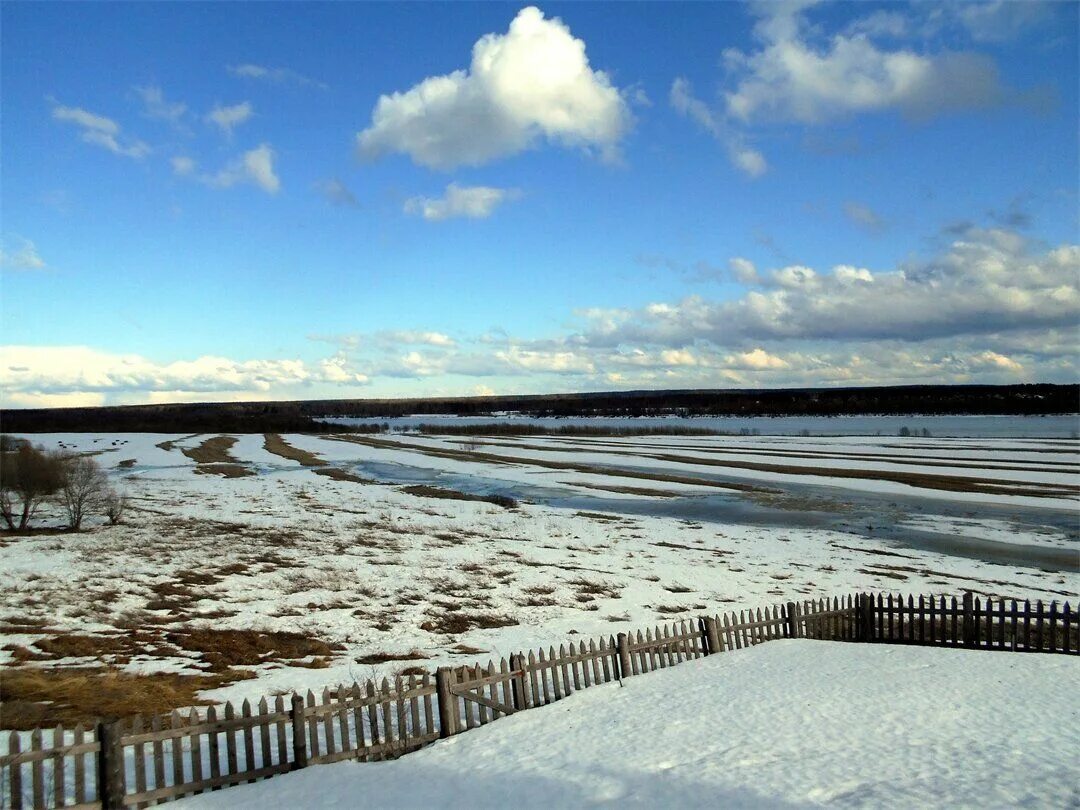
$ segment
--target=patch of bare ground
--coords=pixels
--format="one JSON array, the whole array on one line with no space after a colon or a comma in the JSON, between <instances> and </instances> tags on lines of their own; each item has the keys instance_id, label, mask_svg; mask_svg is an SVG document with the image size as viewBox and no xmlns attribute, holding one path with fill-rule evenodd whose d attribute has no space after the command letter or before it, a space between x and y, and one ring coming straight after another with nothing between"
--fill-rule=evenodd
<instances>
[{"instance_id":1,"label":"patch of bare ground","mask_svg":"<svg viewBox=\"0 0 1080 810\"><path fill-rule=\"evenodd\" d=\"M572 486L594 490L656 498L673 498L680 497L680 493L668 490L640 487L596 484L577 481L562 481L564 485Z\"/></svg>"},{"instance_id":2,"label":"patch of bare ground","mask_svg":"<svg viewBox=\"0 0 1080 810\"><path fill-rule=\"evenodd\" d=\"M345 647L340 644L334 644L298 633L286 632L260 632L252 630L225 630L205 628L187 628L167 633L165 639L171 644L183 650L199 654L212 671L219 672L237 666L251 666L274 662L294 666L304 666L302 659L313 657L317 660L332 658Z\"/></svg>"},{"instance_id":3,"label":"patch of bare ground","mask_svg":"<svg viewBox=\"0 0 1080 810\"><path fill-rule=\"evenodd\" d=\"M199 464L226 463L238 463L239 459L235 458L230 451L239 439L233 436L220 435L206 439L198 446L191 448L182 448L181 453Z\"/></svg>"},{"instance_id":4,"label":"patch of bare ground","mask_svg":"<svg viewBox=\"0 0 1080 810\"><path fill-rule=\"evenodd\" d=\"M176 439L164 441L156 444L155 446L167 452L173 450L179 442L196 437L201 434L195 433L197 434L192 434Z\"/></svg>"},{"instance_id":5,"label":"patch of bare ground","mask_svg":"<svg viewBox=\"0 0 1080 810\"><path fill-rule=\"evenodd\" d=\"M135 466L137 459L132 458L130 459L125 459L118 462L115 466L118 469L129 469Z\"/></svg>"},{"instance_id":6,"label":"patch of bare ground","mask_svg":"<svg viewBox=\"0 0 1080 810\"><path fill-rule=\"evenodd\" d=\"M210 674L190 675L171 673L131 674L115 668L83 668L57 667L5 669L0 680L0 701L3 705L3 724L6 729L24 730L63 723L69 727L79 723L90 725L100 718L114 719L139 714L146 716L161 715L174 709L213 703L197 697L199 692L223 687L236 681L254 677L250 672L232 670Z\"/></svg>"},{"instance_id":7,"label":"patch of bare ground","mask_svg":"<svg viewBox=\"0 0 1080 810\"><path fill-rule=\"evenodd\" d=\"M519 621L509 616L491 613L467 613L454 610L432 616L420 624L420 629L430 632L446 635L457 635L475 629L491 629L518 625Z\"/></svg>"},{"instance_id":8,"label":"patch of bare ground","mask_svg":"<svg viewBox=\"0 0 1080 810\"><path fill-rule=\"evenodd\" d=\"M386 652L377 652L364 655L356 658L356 662L362 664L376 665L396 661L426 660L431 657L419 650L414 649L409 651L400 653Z\"/></svg>"},{"instance_id":9,"label":"patch of bare ground","mask_svg":"<svg viewBox=\"0 0 1080 810\"><path fill-rule=\"evenodd\" d=\"M348 482L360 484L368 484L375 483L373 480L364 478L337 467L323 467L312 470L316 474L325 476L337 481ZM339 508L334 511L341 511Z\"/></svg>"},{"instance_id":10,"label":"patch of bare ground","mask_svg":"<svg viewBox=\"0 0 1080 810\"><path fill-rule=\"evenodd\" d=\"M517 502L512 498L499 495L474 495L456 490L425 485L402 486L401 491L414 496L441 499L446 499L483 502L494 504L509 509L516 508Z\"/></svg>"},{"instance_id":11,"label":"patch of bare ground","mask_svg":"<svg viewBox=\"0 0 1080 810\"><path fill-rule=\"evenodd\" d=\"M219 475L226 478L237 478L255 475L254 471L245 465L239 464L213 463L201 463L196 467L195 472L199 474L214 475Z\"/></svg>"},{"instance_id":12,"label":"patch of bare ground","mask_svg":"<svg viewBox=\"0 0 1080 810\"><path fill-rule=\"evenodd\" d=\"M287 442L279 434L267 433L264 436L264 447L266 451L284 458L295 461L306 467L321 467L327 465L327 462L314 453L295 447Z\"/></svg>"}]
</instances>

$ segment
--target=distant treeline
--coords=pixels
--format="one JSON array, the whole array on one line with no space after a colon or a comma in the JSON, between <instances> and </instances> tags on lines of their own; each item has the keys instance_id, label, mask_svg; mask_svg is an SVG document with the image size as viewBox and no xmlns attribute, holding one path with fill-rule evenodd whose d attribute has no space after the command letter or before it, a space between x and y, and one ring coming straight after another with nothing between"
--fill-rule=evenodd
<instances>
[{"instance_id":1,"label":"distant treeline","mask_svg":"<svg viewBox=\"0 0 1080 810\"><path fill-rule=\"evenodd\" d=\"M551 427L533 424L513 423L487 423L464 425L421 424L414 428L418 433L429 435L496 436L532 436L536 435L551 436L603 437L654 436L705 436L726 435L724 431L702 428L671 426L639 427L609 427L589 425L570 425Z\"/></svg>"},{"instance_id":2,"label":"distant treeline","mask_svg":"<svg viewBox=\"0 0 1080 810\"><path fill-rule=\"evenodd\" d=\"M338 432L349 428L315 421L319 417L389 418L419 414L484 416L510 411L536 417L635 417L669 415L702 416L784 416L1006 414L1034 415L1077 412L1080 407L1080 385L1026 384L999 386L916 386L816 389L636 391L524 396L415 399L315 400L291 402L176 404L89 408L7 410L2 414L2 430L14 433L45 432Z\"/></svg>"}]
</instances>

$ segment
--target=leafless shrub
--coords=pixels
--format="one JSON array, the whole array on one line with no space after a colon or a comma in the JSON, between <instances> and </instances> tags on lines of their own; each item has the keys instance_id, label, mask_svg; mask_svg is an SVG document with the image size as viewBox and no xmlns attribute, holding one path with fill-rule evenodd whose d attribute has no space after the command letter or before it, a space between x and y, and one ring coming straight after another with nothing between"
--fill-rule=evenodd
<instances>
[{"instance_id":1,"label":"leafless shrub","mask_svg":"<svg viewBox=\"0 0 1080 810\"><path fill-rule=\"evenodd\" d=\"M119 493L115 491L110 491L105 498L103 512L110 525L118 525L121 523L128 504L128 499L126 493Z\"/></svg>"},{"instance_id":2,"label":"leafless shrub","mask_svg":"<svg viewBox=\"0 0 1080 810\"><path fill-rule=\"evenodd\" d=\"M76 532L81 530L82 521L88 512L102 507L111 492L106 475L99 465L93 458L86 456L66 456L63 460L63 478L60 490L60 501L67 515L68 527Z\"/></svg>"},{"instance_id":3,"label":"leafless shrub","mask_svg":"<svg viewBox=\"0 0 1080 810\"><path fill-rule=\"evenodd\" d=\"M64 482L64 456L59 453L45 451L39 447L34 447L29 444L21 444L16 450L0 453L0 514L11 531L26 531L38 508L60 490Z\"/></svg>"}]
</instances>

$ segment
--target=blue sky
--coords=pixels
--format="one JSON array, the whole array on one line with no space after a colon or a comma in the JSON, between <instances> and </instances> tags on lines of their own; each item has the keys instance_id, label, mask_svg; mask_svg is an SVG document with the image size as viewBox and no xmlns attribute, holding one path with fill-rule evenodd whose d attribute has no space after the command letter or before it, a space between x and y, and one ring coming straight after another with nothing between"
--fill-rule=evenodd
<instances>
[{"instance_id":1,"label":"blue sky","mask_svg":"<svg viewBox=\"0 0 1080 810\"><path fill-rule=\"evenodd\" d=\"M1077 3L810 3L764 4L134 4L5 4L2 9L2 214L0 390L6 407L200 400L505 393L677 387L757 387L942 382L1076 381L1079 322Z\"/></svg>"}]
</instances>

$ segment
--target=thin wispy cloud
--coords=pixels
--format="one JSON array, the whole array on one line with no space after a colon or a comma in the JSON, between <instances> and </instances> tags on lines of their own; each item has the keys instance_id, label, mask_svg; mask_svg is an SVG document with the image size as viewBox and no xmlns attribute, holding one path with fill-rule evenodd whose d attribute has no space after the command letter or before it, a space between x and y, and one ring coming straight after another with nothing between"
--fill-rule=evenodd
<instances>
[{"instance_id":1,"label":"thin wispy cloud","mask_svg":"<svg viewBox=\"0 0 1080 810\"><path fill-rule=\"evenodd\" d=\"M65 106L49 99L52 106L51 114L53 119L59 122L73 125L79 129L81 139L85 142L105 149L115 154L136 159L142 159L152 152L151 148L141 140L124 136L118 123L112 119L92 112L82 108Z\"/></svg>"},{"instance_id":2,"label":"thin wispy cloud","mask_svg":"<svg viewBox=\"0 0 1080 810\"><path fill-rule=\"evenodd\" d=\"M466 187L451 183L447 186L443 196L435 198L419 196L408 199L404 205L404 213L421 216L428 221L440 221L456 218L483 219L491 216L499 206L507 202L520 198L521 192L517 189L507 189L483 186Z\"/></svg>"},{"instance_id":3,"label":"thin wispy cloud","mask_svg":"<svg viewBox=\"0 0 1080 810\"><path fill-rule=\"evenodd\" d=\"M12 234L5 237L0 244L0 268L23 271L44 270L47 265L38 252L35 244L30 240L20 236Z\"/></svg>"},{"instance_id":4,"label":"thin wispy cloud","mask_svg":"<svg viewBox=\"0 0 1080 810\"><path fill-rule=\"evenodd\" d=\"M329 88L325 83L310 78L296 71L287 68L271 67L249 63L226 66L226 70L232 75L239 78L252 79L277 84L290 84L298 86L309 86L325 90Z\"/></svg>"},{"instance_id":5,"label":"thin wispy cloud","mask_svg":"<svg viewBox=\"0 0 1080 810\"><path fill-rule=\"evenodd\" d=\"M250 102L245 101L238 104L229 106L216 105L206 116L206 120L221 129L223 133L231 137L235 128L248 121L254 113L254 107Z\"/></svg>"}]
</instances>

